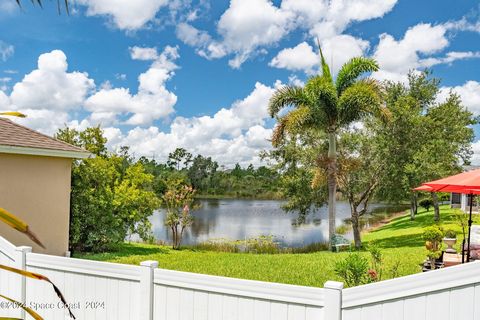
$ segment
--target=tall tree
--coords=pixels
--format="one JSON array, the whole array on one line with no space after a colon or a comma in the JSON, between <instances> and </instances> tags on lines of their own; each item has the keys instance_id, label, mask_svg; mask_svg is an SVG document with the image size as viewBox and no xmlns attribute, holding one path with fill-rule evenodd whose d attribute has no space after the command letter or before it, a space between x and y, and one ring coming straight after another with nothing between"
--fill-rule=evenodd
<instances>
[{"instance_id":1,"label":"tall tree","mask_svg":"<svg viewBox=\"0 0 480 320\"><path fill-rule=\"evenodd\" d=\"M300 128L304 129L311 128L325 132L328 136L328 153L325 163L327 173L328 193L329 227L329 238L331 239L335 231L337 176L337 153L336 149L337 137L340 129L346 127L354 122L362 120L366 115L374 115L384 119L388 119L388 110L381 104L380 87L374 80L360 77L366 73L378 70L378 65L375 60L362 57L355 57L342 66L335 81L332 76L329 68L320 49L320 58L322 74L309 79L304 87L289 85L279 88L273 95L269 103L269 111L271 116L277 118L278 123L274 131L274 140L281 140L292 131L296 131ZM289 106L293 108L285 115L280 112ZM322 159L322 153L317 156Z\"/></svg>"},{"instance_id":2,"label":"tall tree","mask_svg":"<svg viewBox=\"0 0 480 320\"><path fill-rule=\"evenodd\" d=\"M168 159L167 163L170 167L175 169L177 170L184 169L188 168L188 166L192 161L192 154L187 151L186 149L182 148L176 148L175 150L168 155Z\"/></svg>"},{"instance_id":3,"label":"tall tree","mask_svg":"<svg viewBox=\"0 0 480 320\"><path fill-rule=\"evenodd\" d=\"M412 189L424 182L460 172L462 164L468 164L471 153L471 143L475 135L471 126L478 122L464 106L458 96L451 93L444 102L438 103L437 99L440 81L431 77L431 72L427 71L420 74L410 73L407 84L390 82L386 84L386 97L387 105L392 114L392 121L388 123L379 123L373 124L372 128L380 138L382 157L389 160L385 168L386 175L380 185L379 196L385 200L397 202L409 199L411 204L411 219L415 218L417 195ZM438 200L434 196L432 200L435 204L435 220L439 220Z\"/></svg>"},{"instance_id":4,"label":"tall tree","mask_svg":"<svg viewBox=\"0 0 480 320\"><path fill-rule=\"evenodd\" d=\"M366 128L341 133L339 153L339 189L344 196L349 202L351 214L351 221L354 239L355 247L358 248L362 247L360 224L360 218L368 212L370 202L373 198L384 173L384 169L385 163L389 160L380 156L378 149L377 137L371 134L371 131Z\"/></svg>"}]
</instances>

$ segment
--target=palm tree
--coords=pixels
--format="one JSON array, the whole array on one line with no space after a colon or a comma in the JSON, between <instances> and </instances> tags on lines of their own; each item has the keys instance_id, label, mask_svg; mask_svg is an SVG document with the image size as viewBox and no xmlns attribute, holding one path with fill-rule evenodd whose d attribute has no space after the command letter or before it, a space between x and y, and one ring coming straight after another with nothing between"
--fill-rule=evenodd
<instances>
[{"instance_id":1,"label":"palm tree","mask_svg":"<svg viewBox=\"0 0 480 320\"><path fill-rule=\"evenodd\" d=\"M328 137L328 153L325 166L327 175L329 224L329 237L330 243L335 232L336 202L337 180L336 138L340 129L346 127L354 122L359 121L369 115L373 115L384 119L388 118L389 113L382 103L379 84L373 79L362 77L365 73L379 70L376 61L370 58L358 57L353 58L342 66L335 80L333 78L320 48L321 75L310 77L304 87L286 85L276 90L269 102L269 111L272 118L276 117L278 122L273 134L272 141L274 145L290 134L304 130L322 130ZM287 114L280 114L285 107L293 107ZM317 157L321 160L321 154Z\"/></svg>"},{"instance_id":2,"label":"palm tree","mask_svg":"<svg viewBox=\"0 0 480 320\"><path fill-rule=\"evenodd\" d=\"M69 0L63 0L66 13L69 14ZM43 7L43 5L42 0L30 0L33 5L37 4L41 7ZM61 12L61 4L62 0L57 0L57 8L60 15ZM22 0L15 0L17 3L20 8L21 6Z\"/></svg>"}]
</instances>

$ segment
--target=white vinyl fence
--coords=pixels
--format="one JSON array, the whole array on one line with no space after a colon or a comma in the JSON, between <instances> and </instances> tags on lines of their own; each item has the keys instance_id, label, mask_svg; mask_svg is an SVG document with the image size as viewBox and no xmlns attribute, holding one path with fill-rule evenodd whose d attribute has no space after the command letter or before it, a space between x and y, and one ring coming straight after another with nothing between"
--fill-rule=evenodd
<instances>
[{"instance_id":1,"label":"white vinyl fence","mask_svg":"<svg viewBox=\"0 0 480 320\"><path fill-rule=\"evenodd\" d=\"M323 288L305 287L204 275L159 269L156 261L146 261L137 266L83 260L32 253L29 247L15 247L0 236L0 263L42 274L50 278L63 292L77 319L96 320L104 319L119 320L213 320L217 319L258 320L414 320L447 319L480 320L480 263L474 263L343 290L342 283L328 281ZM48 320L69 319L68 315L48 283L22 277L0 270L0 293L23 302ZM0 301L0 316L25 317L23 311Z\"/></svg>"}]
</instances>

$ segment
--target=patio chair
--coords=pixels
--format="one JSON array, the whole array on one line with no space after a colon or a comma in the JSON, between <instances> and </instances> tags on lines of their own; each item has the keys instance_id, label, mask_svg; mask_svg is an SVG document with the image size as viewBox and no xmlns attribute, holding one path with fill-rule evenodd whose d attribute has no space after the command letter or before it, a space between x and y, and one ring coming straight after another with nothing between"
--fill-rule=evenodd
<instances>
[{"instance_id":1,"label":"patio chair","mask_svg":"<svg viewBox=\"0 0 480 320\"><path fill-rule=\"evenodd\" d=\"M351 241L350 241L341 235L339 234L334 234L332 237L331 241L332 245L332 250L336 251L334 252L339 252L341 248L346 248L350 249L351 245Z\"/></svg>"}]
</instances>

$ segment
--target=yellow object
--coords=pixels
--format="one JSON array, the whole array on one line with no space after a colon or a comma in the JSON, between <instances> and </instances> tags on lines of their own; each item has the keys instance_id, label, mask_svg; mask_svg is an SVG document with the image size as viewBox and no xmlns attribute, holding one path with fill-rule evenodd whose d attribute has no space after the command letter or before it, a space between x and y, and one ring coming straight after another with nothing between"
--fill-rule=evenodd
<instances>
[{"instance_id":1,"label":"yellow object","mask_svg":"<svg viewBox=\"0 0 480 320\"><path fill-rule=\"evenodd\" d=\"M44 246L32 231L30 231L28 225L22 220L6 210L2 208L0 208L0 220L18 231L22 232L26 235L33 241L39 245L43 248L45 248Z\"/></svg>"},{"instance_id":2,"label":"yellow object","mask_svg":"<svg viewBox=\"0 0 480 320\"><path fill-rule=\"evenodd\" d=\"M22 113L14 111L8 111L6 112L0 112L0 115L12 116L24 118L26 117L26 115Z\"/></svg>"}]
</instances>

